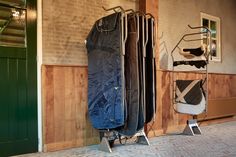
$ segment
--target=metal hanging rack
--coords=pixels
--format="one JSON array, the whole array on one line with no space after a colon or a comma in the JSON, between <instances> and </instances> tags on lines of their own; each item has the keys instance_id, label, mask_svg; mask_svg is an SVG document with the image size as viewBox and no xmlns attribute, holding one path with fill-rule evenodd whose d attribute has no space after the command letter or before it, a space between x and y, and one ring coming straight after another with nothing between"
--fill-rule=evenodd
<instances>
[{"instance_id":1,"label":"metal hanging rack","mask_svg":"<svg viewBox=\"0 0 236 157\"><path fill-rule=\"evenodd\" d=\"M202 26L193 27L189 25L187 26L191 29L204 29L207 31L202 31L194 33L192 33L184 34L182 37L175 46L172 50L171 53L172 59L174 62L173 53L182 41L188 42L195 41L203 40L202 38L194 39L185 39L185 38L190 36L201 35L206 34L208 40L208 36L210 39L209 39L210 41L207 40L207 46L209 43L210 50L205 56L208 63L209 56L211 55L211 32L208 27Z\"/></svg>"},{"instance_id":2,"label":"metal hanging rack","mask_svg":"<svg viewBox=\"0 0 236 157\"><path fill-rule=\"evenodd\" d=\"M143 28L142 33L144 37L145 32L144 31L144 22L145 14L141 12L140 11L136 12L132 9L124 10L121 6L117 6L108 9L104 7L101 7L106 11L114 11L115 13L120 12L121 12L121 34L122 40L121 42L122 46L122 50L121 61L122 67L124 67L124 63L125 49L125 44L127 40L128 34L128 27L127 14L132 13L130 14L134 14L138 22L137 23L137 28L138 32L140 28L139 25L139 17L141 14L142 18L142 24ZM112 152L111 146L113 145L115 139L120 139L120 142L122 138L126 139L129 138L122 135L121 137L118 132L119 131L113 130L108 130L110 129L106 130L99 130L101 131L100 133L101 141L99 149L103 151L110 152ZM150 144L144 131L144 128L143 128L132 137L137 137L137 143L145 144L150 145ZM146 23L146 36L145 41L143 40L142 45L142 49L146 54L146 46L148 38L148 32L147 34L148 28ZM122 83L125 84L125 81L124 68L122 68ZM125 96L125 90L123 87L122 92L123 99ZM139 33L137 33L137 37L136 41L138 44L139 38ZM124 100L123 103L124 104L125 104Z\"/></svg>"},{"instance_id":3,"label":"metal hanging rack","mask_svg":"<svg viewBox=\"0 0 236 157\"><path fill-rule=\"evenodd\" d=\"M201 26L193 27L189 25L187 26L191 29L200 29L201 31L199 32L184 34L180 40L177 43L171 52L171 55L173 63L175 62L173 54L175 52L176 48L179 48L180 50L179 46L182 41L187 42L189 42L200 41L204 39L202 38L187 39L187 37L192 37L198 35L206 35L206 44L207 46L205 54L204 53L206 63L204 73L206 74L205 79L203 82L206 82L206 89L205 94L206 92L206 98L205 113L207 113L208 103L208 69L207 65L209 62L209 55L210 57L212 53L211 50L211 33L210 29L204 26ZM201 131L197 123L196 116L193 116L194 119L190 120L187 121L187 124L185 128L183 133L188 135L201 134ZM172 101L174 105L175 103L175 88L176 88L174 75L174 63L172 66L172 72L173 70L172 77L173 82L172 86L173 88L172 97ZM174 110L177 112L178 112L175 108L173 105ZM181 61L184 62L186 61ZM199 69L198 71L200 72ZM189 70L188 72L190 72Z\"/></svg>"}]
</instances>

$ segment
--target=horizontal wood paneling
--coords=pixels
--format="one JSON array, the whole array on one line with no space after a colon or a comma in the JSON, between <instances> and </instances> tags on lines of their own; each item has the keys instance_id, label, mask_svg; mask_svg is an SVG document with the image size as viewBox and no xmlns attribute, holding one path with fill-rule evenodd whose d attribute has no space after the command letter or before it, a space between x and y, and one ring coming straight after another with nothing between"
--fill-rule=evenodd
<instances>
[{"instance_id":1,"label":"horizontal wood paneling","mask_svg":"<svg viewBox=\"0 0 236 157\"><path fill-rule=\"evenodd\" d=\"M44 147L44 151L52 151L61 149L87 145L97 143L99 139L98 138L98 133L91 125L88 118L87 103L87 67L74 67L52 66L45 65L42 67L43 93L43 117Z\"/></svg>"},{"instance_id":2,"label":"horizontal wood paneling","mask_svg":"<svg viewBox=\"0 0 236 157\"><path fill-rule=\"evenodd\" d=\"M199 115L198 118L200 120L213 119L221 117L225 117L229 116L236 115L236 98L228 98L224 99L219 99L209 100L208 103L208 108L207 115L203 114Z\"/></svg>"},{"instance_id":3,"label":"horizontal wood paneling","mask_svg":"<svg viewBox=\"0 0 236 157\"><path fill-rule=\"evenodd\" d=\"M54 66L45 65L42 67L43 111L43 122L44 150L49 151L62 149L93 144L98 142L98 132L92 128L88 118L87 107L87 67L71 66ZM149 136L154 136L158 135L183 129L187 120L191 116L175 113L172 106L172 71L165 71L157 70L157 111L155 121L148 124L147 131ZM230 100L226 103L231 105L226 112L231 111L236 109L231 103L234 103L233 99L236 98L236 75L216 74L209 74L209 113L213 113L212 116L216 117L223 114L218 111L217 106L221 105L220 107L225 104L226 100ZM153 13L153 14L157 20L158 15L158 4L153 1L141 0L139 2L141 10ZM181 72L176 74L176 77L180 79L193 79L202 78L202 74L186 73ZM58 61L67 63L71 62L64 54L64 47L62 52L62 60L55 60L57 63ZM159 44L157 44L156 53L156 63L159 68L159 54L158 49ZM85 38L81 38L80 48L82 53L84 50L81 46ZM93 18L90 22L94 22L94 17L90 16ZM57 43L53 45L58 49ZM50 34L46 35L50 38ZM221 107L220 111L224 111ZM55 58L55 55L50 56ZM86 24L86 30L88 28Z\"/></svg>"},{"instance_id":4,"label":"horizontal wood paneling","mask_svg":"<svg viewBox=\"0 0 236 157\"><path fill-rule=\"evenodd\" d=\"M209 93L208 110L206 114L199 115L198 118L202 120L205 119L209 119L223 117L232 115L236 115L236 75L228 74L209 74L209 89L208 91Z\"/></svg>"},{"instance_id":5,"label":"horizontal wood paneling","mask_svg":"<svg viewBox=\"0 0 236 157\"><path fill-rule=\"evenodd\" d=\"M44 150L50 151L92 144L99 142L98 133L91 125L88 118L87 107L87 67L69 66L54 66L45 65L42 67L43 87L43 117L44 123L43 127L44 133ZM176 113L173 109L172 100L172 79L173 73L170 71L165 71L157 70L157 111L155 121L148 124L147 128L148 136L156 136L158 135L181 130L184 128L187 119L191 118L190 116ZM219 117L236 113L235 101L236 95L236 75L218 74L209 74L209 103L208 118ZM202 74L178 72L174 76L179 79L199 79L203 78ZM199 119L205 118L205 115L201 115Z\"/></svg>"},{"instance_id":6,"label":"horizontal wood paneling","mask_svg":"<svg viewBox=\"0 0 236 157\"><path fill-rule=\"evenodd\" d=\"M191 118L190 116L182 114L175 113L173 109L172 101L173 85L172 78L174 73L170 71L165 71L157 70L157 110L155 122L148 124L147 132L149 136L153 136L163 134L170 132L177 131L183 129L186 123L187 119ZM236 106L235 101L236 95L236 75L222 74L208 74L209 79L208 80L208 92L209 104L208 108L207 117L203 114L198 117L201 119L206 119L215 118L232 115L236 114ZM185 79L183 80L192 79L202 79L205 75L197 73L175 72L174 76L176 80L177 79Z\"/></svg>"},{"instance_id":7,"label":"horizontal wood paneling","mask_svg":"<svg viewBox=\"0 0 236 157\"><path fill-rule=\"evenodd\" d=\"M209 74L209 97L210 101L212 99L216 100L221 99L225 99L232 98L236 97L236 75L230 74Z\"/></svg>"}]
</instances>

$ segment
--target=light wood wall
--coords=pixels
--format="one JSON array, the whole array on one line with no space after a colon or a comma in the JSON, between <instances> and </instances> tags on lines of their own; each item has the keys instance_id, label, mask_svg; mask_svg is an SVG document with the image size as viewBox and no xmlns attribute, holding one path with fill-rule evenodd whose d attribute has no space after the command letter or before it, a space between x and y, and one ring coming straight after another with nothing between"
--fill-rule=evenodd
<instances>
[{"instance_id":1,"label":"light wood wall","mask_svg":"<svg viewBox=\"0 0 236 157\"><path fill-rule=\"evenodd\" d=\"M97 131L93 129L88 118L87 101L87 82L88 76L87 71L87 67L69 66L61 66L45 65L42 67L43 87L43 119L44 151L51 151L74 147L83 146L98 143L99 141L99 136ZM172 106L172 72L158 70L157 73L158 77L157 78L158 85L157 86L157 109L156 118L154 122L149 123L147 128L148 136L150 137L177 131L181 131L185 125L188 118L192 118L186 115L175 113ZM208 117L211 118L221 117L227 115L236 115L236 75L220 74L209 74L209 112ZM188 73L176 73L176 77L180 79L193 79L202 78L202 74Z\"/></svg>"},{"instance_id":2,"label":"light wood wall","mask_svg":"<svg viewBox=\"0 0 236 157\"><path fill-rule=\"evenodd\" d=\"M50 151L99 143L99 139L98 132L92 128L88 118L87 99L87 82L88 77L87 71L87 67L73 66L65 66L43 65L42 70L43 108L43 125L44 151ZM170 71L157 70L157 111L155 121L148 124L147 129L148 136L156 136L171 132L180 131L184 126L189 116L182 114L175 113L172 107L172 81L171 77L173 73ZM208 118L212 118L221 117L225 115L236 115L236 75L220 74L209 74L209 113ZM155 0L140 0L140 9L152 13L157 20L158 4ZM188 73L177 73L176 76L180 79L193 79L202 78L202 74ZM158 61L158 47L157 50L157 57L156 61ZM157 62L157 67L159 67L159 62ZM222 105L224 109L222 111Z\"/></svg>"},{"instance_id":3,"label":"light wood wall","mask_svg":"<svg viewBox=\"0 0 236 157\"><path fill-rule=\"evenodd\" d=\"M175 76L175 79L191 80L192 79L202 79L206 76L198 73L176 72L174 73L170 71L166 71L158 70L157 73L157 109L156 118L154 122L148 124L147 131L149 137L154 136L171 132L180 131L184 128L187 120L192 117L174 112L173 107L172 101L173 87L173 82L172 77ZM208 99L209 97L208 106L208 112L198 116L198 120L205 120L214 118L218 118L227 116L236 115L236 75L224 74L219 74L209 73L208 76Z\"/></svg>"},{"instance_id":4,"label":"light wood wall","mask_svg":"<svg viewBox=\"0 0 236 157\"><path fill-rule=\"evenodd\" d=\"M87 69L86 67L70 66L57 66L45 65L42 67L43 101L43 135L44 151L51 151L74 147L83 146L93 144L99 142L98 133L95 129L93 129L89 121L87 109L87 79L88 81Z\"/></svg>"}]
</instances>

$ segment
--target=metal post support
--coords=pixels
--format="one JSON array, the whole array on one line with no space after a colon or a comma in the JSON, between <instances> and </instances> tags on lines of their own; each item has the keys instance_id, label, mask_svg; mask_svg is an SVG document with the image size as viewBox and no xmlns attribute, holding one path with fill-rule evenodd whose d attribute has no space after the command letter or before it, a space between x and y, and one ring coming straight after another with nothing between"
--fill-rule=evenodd
<instances>
[{"instance_id":1,"label":"metal post support","mask_svg":"<svg viewBox=\"0 0 236 157\"><path fill-rule=\"evenodd\" d=\"M112 151L112 149L111 149L113 146L115 140L117 139L118 135L116 134L119 134L115 131L104 130L100 130L100 136L101 142L99 146L99 150L106 152L107 152L111 153Z\"/></svg>"},{"instance_id":2,"label":"metal post support","mask_svg":"<svg viewBox=\"0 0 236 157\"><path fill-rule=\"evenodd\" d=\"M99 150L110 153L112 152L112 148L115 140L118 139L118 132L116 131L102 130L104 131L99 130L101 131L100 134L102 136L101 138L101 142L99 146ZM150 145L149 141L144 131L144 129L141 130L134 135L133 137L137 137L137 141L136 142L140 144L149 145ZM122 136L121 138L126 138L126 136Z\"/></svg>"},{"instance_id":3,"label":"metal post support","mask_svg":"<svg viewBox=\"0 0 236 157\"><path fill-rule=\"evenodd\" d=\"M189 120L188 119L187 124L183 132L183 134L188 135L194 136L196 134L201 134L201 131L197 123L197 120L195 119L191 119L193 120Z\"/></svg>"},{"instance_id":4,"label":"metal post support","mask_svg":"<svg viewBox=\"0 0 236 157\"><path fill-rule=\"evenodd\" d=\"M137 143L146 145L150 145L149 141L144 131L144 129L143 129L134 136L137 136Z\"/></svg>"},{"instance_id":5,"label":"metal post support","mask_svg":"<svg viewBox=\"0 0 236 157\"><path fill-rule=\"evenodd\" d=\"M107 152L111 153L112 151L112 150L107 137L102 137L102 138L101 142L99 146L99 150L106 152Z\"/></svg>"}]
</instances>

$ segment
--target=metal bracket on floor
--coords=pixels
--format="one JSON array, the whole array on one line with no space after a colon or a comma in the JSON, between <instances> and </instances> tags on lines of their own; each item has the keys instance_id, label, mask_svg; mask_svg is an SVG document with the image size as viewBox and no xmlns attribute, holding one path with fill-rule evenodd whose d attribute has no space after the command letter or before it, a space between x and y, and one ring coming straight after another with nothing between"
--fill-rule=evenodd
<instances>
[{"instance_id":1,"label":"metal bracket on floor","mask_svg":"<svg viewBox=\"0 0 236 157\"><path fill-rule=\"evenodd\" d=\"M112 153L110 152L112 152L112 148L114 144L114 141L119 138L119 134L117 131L101 130L100 131L100 138L101 142L99 146L99 150L106 152ZM137 137L137 141L136 142L140 144L149 145L150 145L149 141L144 131L144 129L141 130L134 135L133 137ZM123 136L123 134L120 138L127 138L127 136Z\"/></svg>"},{"instance_id":2,"label":"metal bracket on floor","mask_svg":"<svg viewBox=\"0 0 236 157\"><path fill-rule=\"evenodd\" d=\"M190 119L192 120L188 120L187 123L187 124L183 132L183 134L187 135L191 135L194 136L196 134L201 134L201 131L197 123L197 120L195 119Z\"/></svg>"},{"instance_id":3,"label":"metal bracket on floor","mask_svg":"<svg viewBox=\"0 0 236 157\"><path fill-rule=\"evenodd\" d=\"M137 136L137 143L143 144L146 145L150 145L149 141L144 131L144 129L143 129L134 136Z\"/></svg>"},{"instance_id":4,"label":"metal bracket on floor","mask_svg":"<svg viewBox=\"0 0 236 157\"><path fill-rule=\"evenodd\" d=\"M112 151L112 150L107 137L102 137L102 138L101 142L99 146L99 150L106 152L107 152L111 153Z\"/></svg>"},{"instance_id":5,"label":"metal bracket on floor","mask_svg":"<svg viewBox=\"0 0 236 157\"><path fill-rule=\"evenodd\" d=\"M113 146L115 140L115 138L116 140L118 135L116 131L102 130L100 130L100 136L101 142L99 146L99 150L106 152L107 152L111 153L112 151L112 149L111 149Z\"/></svg>"}]
</instances>

